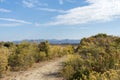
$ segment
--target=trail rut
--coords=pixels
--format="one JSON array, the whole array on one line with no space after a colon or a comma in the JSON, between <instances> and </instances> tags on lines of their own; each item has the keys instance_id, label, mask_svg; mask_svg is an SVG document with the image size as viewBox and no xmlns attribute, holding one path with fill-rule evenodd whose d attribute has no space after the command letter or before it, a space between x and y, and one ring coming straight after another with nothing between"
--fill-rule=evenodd
<instances>
[{"instance_id":1,"label":"trail rut","mask_svg":"<svg viewBox=\"0 0 120 80\"><path fill-rule=\"evenodd\" d=\"M66 57L62 57L62 58L57 59L47 62L44 64L43 64L39 67L32 70L24 71L9 78L3 79L1 80L62 80L64 79L60 76L59 72L62 66L62 62L64 61Z\"/></svg>"}]
</instances>

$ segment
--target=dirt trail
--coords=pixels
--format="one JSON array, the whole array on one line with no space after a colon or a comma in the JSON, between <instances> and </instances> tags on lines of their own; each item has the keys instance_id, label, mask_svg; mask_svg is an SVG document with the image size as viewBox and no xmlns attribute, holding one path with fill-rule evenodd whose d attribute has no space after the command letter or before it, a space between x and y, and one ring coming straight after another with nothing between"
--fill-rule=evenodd
<instances>
[{"instance_id":1,"label":"dirt trail","mask_svg":"<svg viewBox=\"0 0 120 80\"><path fill-rule=\"evenodd\" d=\"M25 71L20 73L20 72L9 78L3 79L1 80L63 80L63 79L61 76L60 78L59 71L60 70L62 66L62 62L64 61L66 57L62 57L62 58L57 59L47 62L44 64L43 64L39 67L32 70Z\"/></svg>"}]
</instances>

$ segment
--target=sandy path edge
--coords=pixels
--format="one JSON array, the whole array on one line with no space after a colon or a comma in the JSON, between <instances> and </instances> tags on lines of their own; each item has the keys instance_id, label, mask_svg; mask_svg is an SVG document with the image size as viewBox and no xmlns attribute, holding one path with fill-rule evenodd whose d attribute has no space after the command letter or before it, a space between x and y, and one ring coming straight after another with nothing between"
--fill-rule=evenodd
<instances>
[{"instance_id":1,"label":"sandy path edge","mask_svg":"<svg viewBox=\"0 0 120 80\"><path fill-rule=\"evenodd\" d=\"M1 79L2 80L64 80L62 79L64 78L60 77L59 73L58 75L59 71L62 67L62 63L66 58L66 56L62 57L57 59L55 59L51 61L45 62L45 64L43 64L39 67L35 68L36 69L21 72L15 74L15 75Z\"/></svg>"}]
</instances>

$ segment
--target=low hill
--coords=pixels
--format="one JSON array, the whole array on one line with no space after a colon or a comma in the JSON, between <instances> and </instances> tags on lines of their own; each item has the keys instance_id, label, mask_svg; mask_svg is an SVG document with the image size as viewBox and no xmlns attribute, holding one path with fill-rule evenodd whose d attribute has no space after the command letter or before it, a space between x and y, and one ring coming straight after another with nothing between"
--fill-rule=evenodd
<instances>
[{"instance_id":1,"label":"low hill","mask_svg":"<svg viewBox=\"0 0 120 80\"><path fill-rule=\"evenodd\" d=\"M68 80L118 80L120 79L119 74L120 76L120 37L113 36L105 34L97 34L97 35L86 38L83 38L80 43L76 51L76 54L72 55L68 59L64 64L65 64L63 70L62 75L63 73L64 78L66 78Z\"/></svg>"}]
</instances>

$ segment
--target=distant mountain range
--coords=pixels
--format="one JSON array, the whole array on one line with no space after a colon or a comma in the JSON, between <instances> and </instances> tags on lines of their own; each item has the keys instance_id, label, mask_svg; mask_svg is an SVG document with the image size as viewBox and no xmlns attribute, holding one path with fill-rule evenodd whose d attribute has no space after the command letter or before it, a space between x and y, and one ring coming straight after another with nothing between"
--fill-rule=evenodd
<instances>
[{"instance_id":1,"label":"distant mountain range","mask_svg":"<svg viewBox=\"0 0 120 80\"><path fill-rule=\"evenodd\" d=\"M48 39L47 41L51 44L79 44L80 42L80 40L75 40L65 39L61 40L53 39ZM33 42L39 43L42 42L46 41L46 39L40 39L38 40L27 40L17 41L13 41L13 42L18 44L22 42L22 41Z\"/></svg>"}]
</instances>

